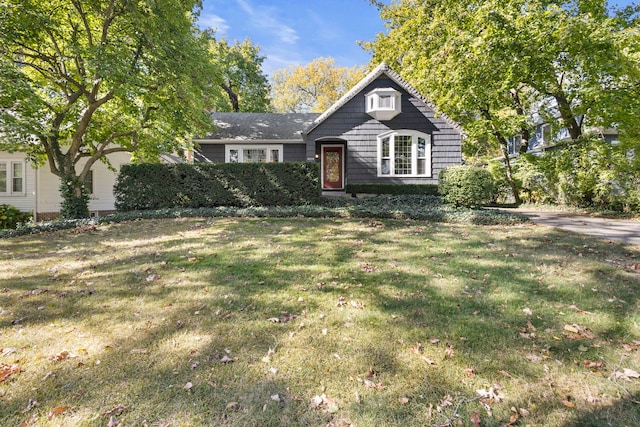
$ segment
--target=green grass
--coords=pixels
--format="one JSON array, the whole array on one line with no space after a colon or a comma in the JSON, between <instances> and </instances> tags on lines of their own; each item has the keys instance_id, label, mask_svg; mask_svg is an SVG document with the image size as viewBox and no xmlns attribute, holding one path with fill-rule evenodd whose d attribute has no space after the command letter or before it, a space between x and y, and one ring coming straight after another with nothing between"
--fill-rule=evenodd
<instances>
[{"instance_id":1,"label":"green grass","mask_svg":"<svg viewBox=\"0 0 640 427\"><path fill-rule=\"evenodd\" d=\"M477 413L481 426L498 426L514 420L519 426L640 426L640 381L632 373L640 371L639 252L634 249L532 225L488 226L440 224L411 220L323 219L295 218L190 218L133 221L0 240L0 364L6 376L0 384L0 426L82 426L131 425L166 426L391 426L470 425Z\"/></svg>"}]
</instances>

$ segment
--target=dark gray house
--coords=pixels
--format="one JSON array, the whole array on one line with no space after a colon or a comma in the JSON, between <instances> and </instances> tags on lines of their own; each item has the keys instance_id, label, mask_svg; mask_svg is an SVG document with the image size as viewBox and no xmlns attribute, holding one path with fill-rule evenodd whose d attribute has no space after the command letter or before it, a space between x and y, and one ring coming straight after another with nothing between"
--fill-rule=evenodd
<instances>
[{"instance_id":1,"label":"dark gray house","mask_svg":"<svg viewBox=\"0 0 640 427\"><path fill-rule=\"evenodd\" d=\"M442 114L438 114L435 107L387 65L383 62L325 112L320 114L220 113L211 114L218 130L196 141L199 145L193 161L226 162L259 162L314 161L321 163L323 191L344 191L346 184L436 184L439 171L445 167L461 164L461 141L464 133L460 126Z\"/></svg>"}]
</instances>

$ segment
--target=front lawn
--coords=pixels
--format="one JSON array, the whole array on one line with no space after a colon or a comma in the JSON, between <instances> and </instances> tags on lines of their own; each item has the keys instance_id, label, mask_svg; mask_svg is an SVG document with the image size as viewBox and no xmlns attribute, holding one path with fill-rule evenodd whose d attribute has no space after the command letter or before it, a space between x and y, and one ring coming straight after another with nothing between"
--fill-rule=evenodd
<instances>
[{"instance_id":1,"label":"front lawn","mask_svg":"<svg viewBox=\"0 0 640 427\"><path fill-rule=\"evenodd\" d=\"M393 219L323 218L177 218L103 224L0 240L0 426L349 426L502 425L561 426L640 426L640 253L624 247L529 224L482 226Z\"/></svg>"}]
</instances>

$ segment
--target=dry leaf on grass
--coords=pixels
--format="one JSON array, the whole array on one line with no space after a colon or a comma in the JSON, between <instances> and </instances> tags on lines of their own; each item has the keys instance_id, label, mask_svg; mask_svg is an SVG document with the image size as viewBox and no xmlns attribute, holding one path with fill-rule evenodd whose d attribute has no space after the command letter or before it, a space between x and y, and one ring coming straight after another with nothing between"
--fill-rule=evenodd
<instances>
[{"instance_id":1,"label":"dry leaf on grass","mask_svg":"<svg viewBox=\"0 0 640 427\"><path fill-rule=\"evenodd\" d=\"M624 368L622 372L618 371L613 372L613 377L617 379L623 379L626 381L632 381L632 379L636 379L640 378L640 374L636 371L626 368Z\"/></svg>"},{"instance_id":2,"label":"dry leaf on grass","mask_svg":"<svg viewBox=\"0 0 640 427\"><path fill-rule=\"evenodd\" d=\"M5 364L1 364L3 365L0 365L0 383L4 382L12 375L22 372L22 369L16 364L9 365Z\"/></svg>"}]
</instances>

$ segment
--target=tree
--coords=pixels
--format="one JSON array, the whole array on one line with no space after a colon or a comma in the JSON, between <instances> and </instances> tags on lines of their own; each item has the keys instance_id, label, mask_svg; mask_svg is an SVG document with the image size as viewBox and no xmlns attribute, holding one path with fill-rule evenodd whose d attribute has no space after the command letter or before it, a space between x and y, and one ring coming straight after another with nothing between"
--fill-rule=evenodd
<instances>
[{"instance_id":1,"label":"tree","mask_svg":"<svg viewBox=\"0 0 640 427\"><path fill-rule=\"evenodd\" d=\"M267 112L270 108L270 89L268 79L261 69L265 57L260 55L260 48L252 44L251 40L246 39L241 43L236 40L231 46L226 39L212 40L210 49L215 63L220 71L219 80L216 84L224 91L224 96L217 96L216 111L251 112Z\"/></svg>"},{"instance_id":2,"label":"tree","mask_svg":"<svg viewBox=\"0 0 640 427\"><path fill-rule=\"evenodd\" d=\"M638 137L635 117L640 113L639 54L638 31L634 31L633 14L630 10L610 17L605 1L483 0L402 0L388 6L375 1L390 29L366 46L374 52L374 59L388 61L420 90L433 100L442 111L462 123L469 133L471 143L490 141L502 151L514 196L518 201L518 192L512 176L507 151L507 137L521 133L526 146L532 126L542 121L552 123L555 129L566 128L572 140L581 138L586 125L608 127L615 124L630 137Z\"/></svg>"},{"instance_id":3,"label":"tree","mask_svg":"<svg viewBox=\"0 0 640 427\"><path fill-rule=\"evenodd\" d=\"M279 112L323 112L339 99L346 92L365 76L366 72L365 67L353 67L349 68L336 66L334 58L317 58L305 66L293 66L275 71L272 76L272 107Z\"/></svg>"},{"instance_id":4,"label":"tree","mask_svg":"<svg viewBox=\"0 0 640 427\"><path fill-rule=\"evenodd\" d=\"M3 136L3 149L25 152L36 165L48 164L53 174L60 177L63 202L61 213L67 217L88 216L87 195L83 183L96 161L108 162L108 154L121 151L130 152L138 159L155 159L159 154L190 146L193 132L209 129L211 122L206 112L210 89L206 77L214 71L208 51L209 34L200 32L195 25L199 0L47 0L3 0L0 11L0 131Z\"/></svg>"}]
</instances>

